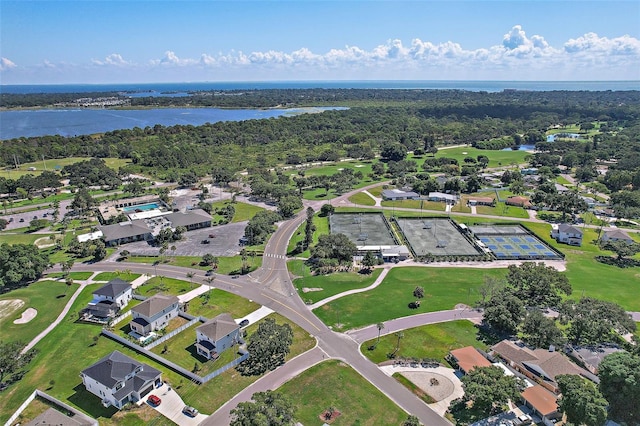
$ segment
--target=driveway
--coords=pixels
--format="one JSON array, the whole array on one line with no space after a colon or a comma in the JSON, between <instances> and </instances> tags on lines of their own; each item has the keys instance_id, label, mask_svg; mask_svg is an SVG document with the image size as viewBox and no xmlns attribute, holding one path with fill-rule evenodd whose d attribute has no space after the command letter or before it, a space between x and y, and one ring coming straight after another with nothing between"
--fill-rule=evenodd
<instances>
[{"instance_id":1,"label":"driveway","mask_svg":"<svg viewBox=\"0 0 640 426\"><path fill-rule=\"evenodd\" d=\"M146 401L149 395L155 395L161 398L161 404L156 407L149 405L161 414L177 424L183 426L196 426L206 419L207 415L199 414L193 418L181 413L185 405L180 396L170 387L166 383L163 386L154 390L142 400L137 403L140 404L146 404Z\"/></svg>"}]
</instances>

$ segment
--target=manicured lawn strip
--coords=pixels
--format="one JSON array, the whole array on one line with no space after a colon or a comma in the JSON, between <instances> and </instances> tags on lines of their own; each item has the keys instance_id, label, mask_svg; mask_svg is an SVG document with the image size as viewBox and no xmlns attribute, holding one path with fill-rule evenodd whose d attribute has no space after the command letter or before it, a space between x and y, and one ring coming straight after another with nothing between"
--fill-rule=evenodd
<instances>
[{"instance_id":1,"label":"manicured lawn strip","mask_svg":"<svg viewBox=\"0 0 640 426\"><path fill-rule=\"evenodd\" d=\"M212 268L208 266L200 266L201 257L195 256L167 256L158 265L159 268L163 264L168 264L202 270L205 271ZM215 273L222 274L234 274L239 273L242 265L242 259L240 255L231 257L218 257L218 267ZM127 262L149 264L153 265L161 259L155 256L135 256L127 259ZM251 272L261 266L262 260L262 256L249 256L248 261L250 265Z\"/></svg>"},{"instance_id":2,"label":"manicured lawn strip","mask_svg":"<svg viewBox=\"0 0 640 426\"><path fill-rule=\"evenodd\" d=\"M0 341L21 341L26 344L53 322L61 312L71 296L77 290L77 285L67 286L65 282L45 280L33 283L28 286L11 291L0 296L0 300L20 299L25 302L23 306L9 316L0 319ZM20 318L23 312L30 307L37 310L37 315L30 322L23 324L13 324L14 320Z\"/></svg>"},{"instance_id":3,"label":"manicured lawn strip","mask_svg":"<svg viewBox=\"0 0 640 426\"><path fill-rule=\"evenodd\" d=\"M203 304L204 298L204 294L191 300L188 304L187 313L198 316L203 316L209 320L222 313L228 313L234 318L241 318L260 308L260 305L247 299L219 289L214 288L211 292L208 303ZM215 280L212 285L215 285Z\"/></svg>"},{"instance_id":4,"label":"manicured lawn strip","mask_svg":"<svg viewBox=\"0 0 640 426\"><path fill-rule=\"evenodd\" d=\"M412 382L400 373L393 373L392 376L394 378L414 394L424 401L424 402L428 404L436 402L435 400Z\"/></svg>"},{"instance_id":5,"label":"manicured lawn strip","mask_svg":"<svg viewBox=\"0 0 640 426\"><path fill-rule=\"evenodd\" d=\"M297 408L295 416L296 420L307 425L318 425L322 423L319 417L328 407L333 407L342 413L333 424L338 425L399 425L407 417L406 413L348 365L338 361L330 360L314 366L310 368L281 386L278 390L289 397Z\"/></svg>"},{"instance_id":6,"label":"manicured lawn strip","mask_svg":"<svg viewBox=\"0 0 640 426\"><path fill-rule=\"evenodd\" d=\"M74 280L80 280L80 281L89 279L93 273L91 272L69 272L68 274L71 279ZM48 278L64 278L65 274L65 273L60 272L58 273L50 273L45 276Z\"/></svg>"},{"instance_id":7,"label":"manicured lawn strip","mask_svg":"<svg viewBox=\"0 0 640 426\"><path fill-rule=\"evenodd\" d=\"M369 190L367 191L376 197L381 198L382 196L382 191L384 190L384 186L386 185L381 185L368 189Z\"/></svg>"},{"instance_id":8,"label":"manicured lawn strip","mask_svg":"<svg viewBox=\"0 0 640 426\"><path fill-rule=\"evenodd\" d=\"M400 339L400 348L395 358L427 358L436 359L446 365L445 357L450 350L468 346L472 346L485 350L487 346L476 339L477 329L472 323L466 320L459 320L449 322L427 325L404 330L404 337ZM394 333L381 336L380 341L374 350L367 349L376 343L377 339L373 339L363 343L361 347L362 354L373 362L378 363L388 360L387 354L392 353L395 349L398 339ZM386 332L383 328L382 333Z\"/></svg>"},{"instance_id":9,"label":"manicured lawn strip","mask_svg":"<svg viewBox=\"0 0 640 426\"><path fill-rule=\"evenodd\" d=\"M487 156L489 159L488 167L506 166L512 164L517 164L525 162L525 157L532 154L523 151L517 151L509 150L505 151L499 150L483 150L467 146L469 147L462 147L443 149L439 149L436 155L436 158L445 157L457 159L460 165L464 164L464 157L470 157L477 158L477 156L482 155ZM416 158L419 164L419 171L425 159L421 160ZM411 155L407 159L413 159ZM424 156L424 158L427 158L431 156ZM462 153L466 151L466 155Z\"/></svg>"},{"instance_id":10,"label":"manicured lawn strip","mask_svg":"<svg viewBox=\"0 0 640 426\"><path fill-rule=\"evenodd\" d=\"M6 243L10 245L19 244L33 244L38 238L46 237L52 234L41 234L19 233L15 233L15 229L11 232L5 233L0 233L0 244Z\"/></svg>"},{"instance_id":11,"label":"manicured lawn strip","mask_svg":"<svg viewBox=\"0 0 640 426\"><path fill-rule=\"evenodd\" d=\"M35 176L40 175L45 169L51 171L56 171L67 165L74 164L81 161L89 160L89 158L79 157L67 157L69 158L51 159L45 159L44 162L39 160L35 162L20 164L20 170L8 169L2 173L7 173L11 179L16 179L21 176L27 174L31 174ZM111 158L104 158L106 165L111 168L117 171L118 168L131 163L131 161L127 159ZM31 167L35 167L37 170L27 170Z\"/></svg>"},{"instance_id":12,"label":"manicured lawn strip","mask_svg":"<svg viewBox=\"0 0 640 426\"><path fill-rule=\"evenodd\" d=\"M477 206L476 210L478 214L487 215L505 216L510 217L519 218L523 218L527 219L529 217L527 211L521 207L513 206L509 206L502 202L496 202L496 205L494 207L488 206Z\"/></svg>"},{"instance_id":13,"label":"manicured lawn strip","mask_svg":"<svg viewBox=\"0 0 640 426\"><path fill-rule=\"evenodd\" d=\"M159 277L154 277L146 281L143 285L139 286L135 289L135 292L145 297L149 297L159 293L169 295L173 295L177 296L190 291L198 287L200 285L191 283L188 281L180 280L172 278L157 276Z\"/></svg>"},{"instance_id":14,"label":"manicured lawn strip","mask_svg":"<svg viewBox=\"0 0 640 426\"><path fill-rule=\"evenodd\" d=\"M314 303L339 293L349 290L363 288L372 284L380 274L383 269L374 269L371 274L360 274L356 272L344 272L325 275L312 276L296 279L294 282L300 296L304 300ZM303 288L322 288L323 290L319 291L303 292Z\"/></svg>"},{"instance_id":15,"label":"manicured lawn strip","mask_svg":"<svg viewBox=\"0 0 640 426\"><path fill-rule=\"evenodd\" d=\"M121 272L102 272L93 277L93 281L110 281L117 278L130 282L136 279L141 276L141 274L133 273L123 271Z\"/></svg>"},{"instance_id":16,"label":"manicured lawn strip","mask_svg":"<svg viewBox=\"0 0 640 426\"><path fill-rule=\"evenodd\" d=\"M266 209L250 204L241 202L237 202L233 203L230 201L221 201L212 203L214 209L225 207L230 204L235 208L235 213L231 223L235 223L249 220L257 213ZM218 220L222 219L222 216L214 215L214 220ZM213 231L215 234L215 227Z\"/></svg>"},{"instance_id":17,"label":"manicured lawn strip","mask_svg":"<svg viewBox=\"0 0 640 426\"><path fill-rule=\"evenodd\" d=\"M374 206L375 204L375 200L368 195L363 192L359 192L351 196L348 200L352 203L361 205Z\"/></svg>"},{"instance_id":18,"label":"manicured lawn strip","mask_svg":"<svg viewBox=\"0 0 640 426\"><path fill-rule=\"evenodd\" d=\"M483 283L485 277L504 277L507 272L503 269L441 268L411 267L402 267L392 269L381 284L373 290L343 297L313 310L315 314L326 324L335 328L338 322L344 325L338 330L344 330L420 313L451 309L458 303L473 305L477 297L476 289ZM420 307L416 309L411 309L406 305L415 300L412 294L417 285L424 287L425 295Z\"/></svg>"},{"instance_id":19,"label":"manicured lawn strip","mask_svg":"<svg viewBox=\"0 0 640 426\"><path fill-rule=\"evenodd\" d=\"M413 209L434 210L441 211L445 211L446 207L445 203L436 202L432 201L412 200L401 200L397 201L384 201L381 203L383 207L409 208Z\"/></svg>"},{"instance_id":20,"label":"manicured lawn strip","mask_svg":"<svg viewBox=\"0 0 640 426\"><path fill-rule=\"evenodd\" d=\"M329 233L329 222L326 216L322 217L317 214L314 217L313 222L316 227L313 237L313 244L317 243L318 239L320 235L325 235ZM288 255L292 255L298 241L302 241L305 236L306 221L303 221L291 238L288 245L287 250ZM301 253L296 253L295 256L308 258L310 255L310 250L308 249Z\"/></svg>"},{"instance_id":21,"label":"manicured lawn strip","mask_svg":"<svg viewBox=\"0 0 640 426\"><path fill-rule=\"evenodd\" d=\"M463 196L461 200L456 204L452 207L451 211L453 212L470 213L471 213L471 208L468 206L466 196Z\"/></svg>"}]
</instances>

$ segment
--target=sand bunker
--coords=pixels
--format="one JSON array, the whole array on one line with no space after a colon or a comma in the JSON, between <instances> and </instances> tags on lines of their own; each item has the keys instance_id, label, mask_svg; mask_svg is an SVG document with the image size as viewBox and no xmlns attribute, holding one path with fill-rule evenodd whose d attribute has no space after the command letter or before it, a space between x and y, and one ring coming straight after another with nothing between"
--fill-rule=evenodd
<instances>
[{"instance_id":1,"label":"sand bunker","mask_svg":"<svg viewBox=\"0 0 640 426\"><path fill-rule=\"evenodd\" d=\"M454 391L454 384L446 377L440 374L424 371L418 371L414 372L410 371L405 371L400 373L430 396L436 401L440 401L451 395ZM431 379L435 379L433 383Z\"/></svg>"},{"instance_id":2,"label":"sand bunker","mask_svg":"<svg viewBox=\"0 0 640 426\"><path fill-rule=\"evenodd\" d=\"M302 290L304 293L320 291L323 291L323 288L310 288L304 287Z\"/></svg>"},{"instance_id":3,"label":"sand bunker","mask_svg":"<svg viewBox=\"0 0 640 426\"><path fill-rule=\"evenodd\" d=\"M37 314L37 310L33 308L27 308L22 314L21 318L17 319L12 322L15 324L24 324L30 322Z\"/></svg>"},{"instance_id":4,"label":"sand bunker","mask_svg":"<svg viewBox=\"0 0 640 426\"><path fill-rule=\"evenodd\" d=\"M10 316L16 311L24 306L24 301L19 299L10 299L6 300L0 300L0 319Z\"/></svg>"}]
</instances>

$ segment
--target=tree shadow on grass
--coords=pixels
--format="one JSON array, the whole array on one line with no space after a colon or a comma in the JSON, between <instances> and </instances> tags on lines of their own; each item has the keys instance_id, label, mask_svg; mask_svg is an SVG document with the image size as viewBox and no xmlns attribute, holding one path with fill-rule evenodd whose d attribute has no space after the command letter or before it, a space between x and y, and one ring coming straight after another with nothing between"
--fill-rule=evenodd
<instances>
[{"instance_id":1,"label":"tree shadow on grass","mask_svg":"<svg viewBox=\"0 0 640 426\"><path fill-rule=\"evenodd\" d=\"M96 419L100 417L106 418L110 418L119 411L113 406L106 408L103 406L99 397L87 391L83 384L81 383L73 388L74 392L68 399L71 403L78 407L87 413L92 417Z\"/></svg>"}]
</instances>

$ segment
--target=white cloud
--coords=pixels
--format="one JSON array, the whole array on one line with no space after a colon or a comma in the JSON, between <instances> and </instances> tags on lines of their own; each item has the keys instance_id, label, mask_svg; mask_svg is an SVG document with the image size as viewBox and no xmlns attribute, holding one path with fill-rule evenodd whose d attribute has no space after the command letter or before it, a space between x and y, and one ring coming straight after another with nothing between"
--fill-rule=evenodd
<instances>
[{"instance_id":1,"label":"white cloud","mask_svg":"<svg viewBox=\"0 0 640 426\"><path fill-rule=\"evenodd\" d=\"M195 58L181 57L169 49L158 59L149 60L127 61L119 53L114 53L101 60L93 60L87 65L101 66L110 77L142 76L160 81L169 81L176 76L183 80L214 79L224 80L285 79L452 79L538 80L579 79L588 80L624 79L631 80L640 79L640 40L628 35L615 38L601 37L594 33L588 33L555 47L550 45L542 35L528 35L521 25L515 25L493 45L470 50L454 41L435 43L415 38L408 43L398 39L390 39L370 49L349 45L320 52L305 47L289 52L274 49L247 52L232 50L214 53L204 52ZM44 75L44 69L57 67L65 73L75 67L75 75L84 77L83 72L88 66L45 62L37 68ZM3 57L0 70L6 70L16 65ZM28 68L21 65L20 69L26 79L31 75Z\"/></svg>"},{"instance_id":2,"label":"white cloud","mask_svg":"<svg viewBox=\"0 0 640 426\"><path fill-rule=\"evenodd\" d=\"M17 65L9 59L4 57L3 56L0 60L0 71L6 71L10 69L18 67L17 66Z\"/></svg>"}]
</instances>

